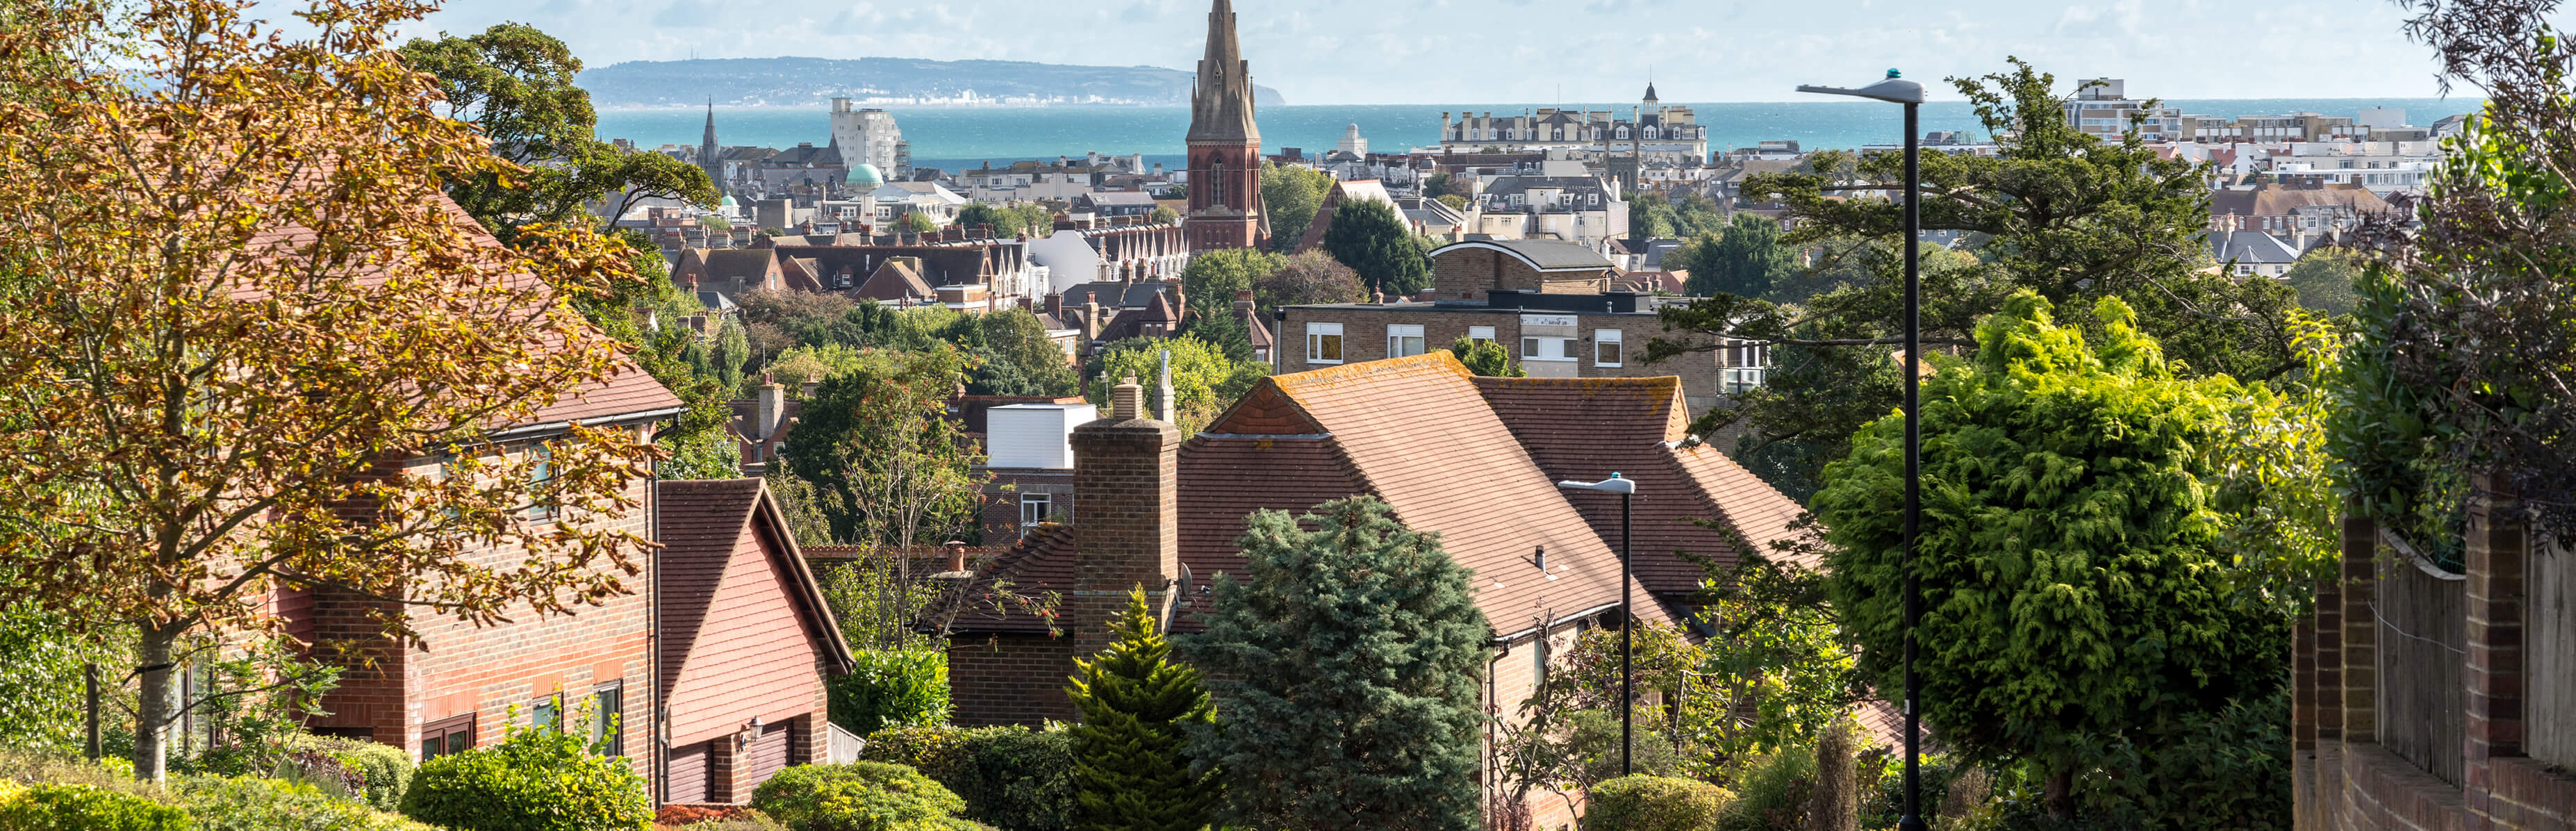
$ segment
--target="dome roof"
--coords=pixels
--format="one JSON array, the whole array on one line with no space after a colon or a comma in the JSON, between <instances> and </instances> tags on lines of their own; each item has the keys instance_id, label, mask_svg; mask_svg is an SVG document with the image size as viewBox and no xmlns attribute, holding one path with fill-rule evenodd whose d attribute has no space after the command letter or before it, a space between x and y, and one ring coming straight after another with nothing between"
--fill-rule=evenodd
<instances>
[{"instance_id":1,"label":"dome roof","mask_svg":"<svg viewBox=\"0 0 2576 831\"><path fill-rule=\"evenodd\" d=\"M738 207L739 204L733 195L728 194L723 196L719 203L719 207Z\"/></svg>"},{"instance_id":2,"label":"dome roof","mask_svg":"<svg viewBox=\"0 0 2576 831\"><path fill-rule=\"evenodd\" d=\"M872 188L882 185L885 181L882 172L872 164L862 163L850 168L844 181L848 184Z\"/></svg>"}]
</instances>

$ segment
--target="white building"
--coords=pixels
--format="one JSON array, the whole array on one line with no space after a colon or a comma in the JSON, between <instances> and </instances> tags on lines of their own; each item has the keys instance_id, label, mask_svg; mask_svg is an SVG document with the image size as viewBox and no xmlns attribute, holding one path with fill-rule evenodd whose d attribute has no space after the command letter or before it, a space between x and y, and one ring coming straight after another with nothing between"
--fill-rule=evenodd
<instances>
[{"instance_id":1,"label":"white building","mask_svg":"<svg viewBox=\"0 0 2576 831\"><path fill-rule=\"evenodd\" d=\"M839 148L844 162L850 165L870 164L891 179L909 178L911 172L909 143L904 140L892 115L881 108L854 109L850 98L834 98L830 118L831 139Z\"/></svg>"},{"instance_id":2,"label":"white building","mask_svg":"<svg viewBox=\"0 0 2576 831\"><path fill-rule=\"evenodd\" d=\"M2081 131L2108 140L2116 140L2134 127L2146 141L2157 141L2178 137L2182 115L2178 108L2160 106L2149 108L2146 101L2125 96L2125 80L2098 78L2079 82L2073 97L2063 102L2066 118Z\"/></svg>"}]
</instances>

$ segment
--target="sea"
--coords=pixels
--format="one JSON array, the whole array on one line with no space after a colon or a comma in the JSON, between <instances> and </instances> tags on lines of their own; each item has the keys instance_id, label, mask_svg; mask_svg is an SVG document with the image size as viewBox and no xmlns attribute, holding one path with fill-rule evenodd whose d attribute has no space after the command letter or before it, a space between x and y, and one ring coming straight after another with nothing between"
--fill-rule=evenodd
<instances>
[{"instance_id":1,"label":"sea","mask_svg":"<svg viewBox=\"0 0 2576 831\"><path fill-rule=\"evenodd\" d=\"M911 146L915 166L952 170L1028 159L1143 154L1148 164L1183 166L1189 109L1181 106L1058 106L1034 107L888 107ZM1791 140L1808 150L1892 144L1902 141L1900 107L1874 102L1802 101L1690 103L1699 123L1709 127L1712 151L1749 147L1766 140ZM1266 153L1297 147L1310 156L1333 150L1349 125L1356 125L1374 152L1396 152L1437 142L1441 113L1515 114L1545 106L1626 113L1633 103L1547 105L1284 105L1261 108L1257 117ZM2368 99L2176 99L2165 102L2187 113L2228 117L2312 112L2347 116L2369 107L2401 108L2411 124L2428 125L2443 117L2477 110L2484 99L2456 97ZM721 144L781 147L830 141L826 108L718 107L713 112ZM703 108L601 110L595 133L602 139L630 139L640 146L699 145L708 113ZM1969 103L1934 100L1921 106L1921 130L1985 133Z\"/></svg>"}]
</instances>

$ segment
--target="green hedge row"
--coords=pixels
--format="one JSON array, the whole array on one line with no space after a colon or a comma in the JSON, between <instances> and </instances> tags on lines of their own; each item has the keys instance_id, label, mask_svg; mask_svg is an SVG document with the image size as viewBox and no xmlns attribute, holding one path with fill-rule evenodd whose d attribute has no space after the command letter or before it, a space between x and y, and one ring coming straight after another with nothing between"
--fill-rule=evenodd
<instances>
[{"instance_id":1,"label":"green hedge row","mask_svg":"<svg viewBox=\"0 0 2576 831\"><path fill-rule=\"evenodd\" d=\"M899 727L868 734L862 758L910 766L946 787L965 801L965 817L1012 831L1064 831L1073 827L1078 808L1072 774L1074 758L1069 735L1057 725L1041 731L1019 726L972 728L950 727Z\"/></svg>"}]
</instances>

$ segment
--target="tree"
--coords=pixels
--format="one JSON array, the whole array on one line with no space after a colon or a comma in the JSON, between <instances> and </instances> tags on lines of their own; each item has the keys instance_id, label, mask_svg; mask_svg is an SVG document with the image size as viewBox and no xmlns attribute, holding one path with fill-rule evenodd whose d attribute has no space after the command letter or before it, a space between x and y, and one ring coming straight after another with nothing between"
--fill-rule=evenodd
<instances>
[{"instance_id":1,"label":"tree","mask_svg":"<svg viewBox=\"0 0 2576 831\"><path fill-rule=\"evenodd\" d=\"M997 235L1017 233L1021 224L1017 216L1004 209L980 201L969 203L961 207L954 223L962 228L973 228L980 225L991 225Z\"/></svg>"},{"instance_id":2,"label":"tree","mask_svg":"<svg viewBox=\"0 0 2576 831\"><path fill-rule=\"evenodd\" d=\"M1160 224L1175 222L1180 219L1179 213L1168 206L1157 205L1148 215L1149 222Z\"/></svg>"},{"instance_id":3,"label":"tree","mask_svg":"<svg viewBox=\"0 0 2576 831\"><path fill-rule=\"evenodd\" d=\"M1213 709L1196 669L1169 661L1171 646L1159 631L1141 586L1131 591L1129 607L1110 626L1119 638L1094 658L1080 659L1066 694L1082 713L1082 721L1069 729L1076 761L1073 773L1084 831L1196 831L1208 825L1221 792L1218 770L1193 773L1186 751L1189 727L1213 723Z\"/></svg>"},{"instance_id":4,"label":"tree","mask_svg":"<svg viewBox=\"0 0 2576 831\"><path fill-rule=\"evenodd\" d=\"M1185 658L1207 673L1220 723L1200 731L1191 751L1199 761L1224 771L1226 821L1251 827L1464 830L1478 825L1479 693L1491 629L1473 599L1468 572L1442 551L1438 535L1407 530L1374 496L1327 501L1300 518L1269 510L1255 512L1238 543L1246 558L1240 582L1231 572L1216 576L1206 630L1181 645Z\"/></svg>"},{"instance_id":5,"label":"tree","mask_svg":"<svg viewBox=\"0 0 2576 831\"><path fill-rule=\"evenodd\" d=\"M939 228L939 224L923 213L917 212L910 212L902 215L897 221L896 225L901 230L917 234L927 234L937 232Z\"/></svg>"},{"instance_id":6,"label":"tree","mask_svg":"<svg viewBox=\"0 0 2576 831\"><path fill-rule=\"evenodd\" d=\"M2282 278L2282 282L2295 291L2299 306L2325 316L2338 316L2351 313L2359 301L2354 285L2367 261L2357 253L2340 249L2320 248L2300 258Z\"/></svg>"},{"instance_id":7,"label":"tree","mask_svg":"<svg viewBox=\"0 0 2576 831\"><path fill-rule=\"evenodd\" d=\"M941 347L892 357L881 367L867 366L826 378L807 403L783 450L787 471L817 487L833 541L869 547L935 545L974 528L979 489L989 475L975 471L976 456L957 438L954 425L941 415L949 397L955 394L964 371L963 357L954 347Z\"/></svg>"},{"instance_id":8,"label":"tree","mask_svg":"<svg viewBox=\"0 0 2576 831\"><path fill-rule=\"evenodd\" d=\"M2051 815L2071 815L2075 773L2087 763L2082 745L2277 694L2286 682L2287 616L2237 599L2207 483L2220 473L2204 448L2220 441L2240 385L2226 377L2186 380L2176 375L2123 301L2104 297L2095 307L2099 345L2090 347L2077 327L2052 322L2049 302L2024 289L1978 328L1983 348L1971 363L1943 361L1924 389L1922 476L1925 520L1911 570L1921 579L1923 615L1915 627L1923 718L1945 743L1980 761L2022 760L2039 767ZM1899 687L1903 652L1902 417L1890 415L1863 428L1849 459L1829 466L1813 505L1826 530L1827 589L1846 631L1858 643L1861 667L1883 690Z\"/></svg>"},{"instance_id":9,"label":"tree","mask_svg":"<svg viewBox=\"0 0 2576 831\"><path fill-rule=\"evenodd\" d=\"M1780 244L1778 222L1759 215L1744 212L1718 233L1700 235L1679 253L1679 267L1690 271L1684 291L1697 297L1723 293L1750 298L1767 296L1776 282L1787 278L1796 267L1794 253Z\"/></svg>"},{"instance_id":10,"label":"tree","mask_svg":"<svg viewBox=\"0 0 2576 831\"><path fill-rule=\"evenodd\" d=\"M1496 342L1476 340L1462 337L1449 346L1449 350L1473 375L1503 377L1526 377L1526 372L1512 360L1509 352Z\"/></svg>"},{"instance_id":11,"label":"tree","mask_svg":"<svg viewBox=\"0 0 2576 831\"><path fill-rule=\"evenodd\" d=\"M1313 221L1334 181L1331 175L1320 170L1298 165L1281 165L1265 161L1262 165L1260 180L1262 206L1268 215L1274 251L1285 252L1292 250L1302 238Z\"/></svg>"},{"instance_id":12,"label":"tree","mask_svg":"<svg viewBox=\"0 0 2576 831\"><path fill-rule=\"evenodd\" d=\"M1393 296L1414 294L1429 286L1429 264L1411 232L1389 203L1366 199L1338 205L1323 239L1323 247L1336 260L1352 268L1369 288Z\"/></svg>"},{"instance_id":13,"label":"tree","mask_svg":"<svg viewBox=\"0 0 2576 831\"><path fill-rule=\"evenodd\" d=\"M979 330L984 346L982 353L983 365L975 369L969 392L979 383L989 384L996 375L1006 373L1019 379L1026 395L1058 396L1076 394L1080 382L1064 349L1048 337L1043 324L1030 311L1014 308L971 319Z\"/></svg>"},{"instance_id":14,"label":"tree","mask_svg":"<svg viewBox=\"0 0 2576 831\"><path fill-rule=\"evenodd\" d=\"M1108 406L1111 386L1119 379L1133 376L1151 393L1156 387L1162 352L1169 351L1175 417L1185 436L1193 433L1219 415L1270 371L1267 363L1231 360L1219 346L1190 333L1172 338L1133 338L1110 343L1094 358L1086 375L1090 379L1087 396L1095 405Z\"/></svg>"},{"instance_id":15,"label":"tree","mask_svg":"<svg viewBox=\"0 0 2576 831\"><path fill-rule=\"evenodd\" d=\"M1250 249L1222 249L1193 255L1180 277L1190 313L1204 315L1229 314L1238 292L1251 290L1256 282L1278 271L1287 261L1281 255Z\"/></svg>"},{"instance_id":16,"label":"tree","mask_svg":"<svg viewBox=\"0 0 2576 831\"><path fill-rule=\"evenodd\" d=\"M1471 203L1467 197L1452 193L1444 193L1434 198L1439 202L1455 210L1463 212L1467 210Z\"/></svg>"},{"instance_id":17,"label":"tree","mask_svg":"<svg viewBox=\"0 0 2576 831\"><path fill-rule=\"evenodd\" d=\"M1464 198L1464 194L1455 187L1454 179L1450 174L1444 172L1433 174L1423 179L1421 185L1421 193L1425 196L1435 198L1454 195Z\"/></svg>"},{"instance_id":18,"label":"tree","mask_svg":"<svg viewBox=\"0 0 2576 831\"><path fill-rule=\"evenodd\" d=\"M1356 271L1320 251L1307 251L1286 257L1276 270L1254 280L1252 285L1257 306L1263 309L1275 309L1287 306L1324 303L1346 303L1364 300L1366 291Z\"/></svg>"},{"instance_id":19,"label":"tree","mask_svg":"<svg viewBox=\"0 0 2576 831\"><path fill-rule=\"evenodd\" d=\"M310 40L270 36L226 2L156 0L133 11L134 55L89 55L57 77L42 103L0 102L0 272L35 279L0 279L0 424L44 424L43 430L0 429L0 567L15 595L86 625L130 627L140 683L135 775L156 780L165 774L165 729L206 696L180 701L174 668L189 637L283 632L273 589L327 589L391 603L387 634L413 639L412 614L446 615L478 623L557 614L628 591L648 543L616 523L529 521L531 511L610 517L637 508L629 488L657 455L635 430L574 425L544 443L494 438L492 427L541 423L539 411L621 371L620 344L588 324L567 298L609 292L633 275L624 248L581 227L524 226L513 249L498 246L445 207L439 176L518 175L471 127L440 117L437 88L394 56L387 39L422 8L401 2L323 2L309 13L319 30ZM0 89L31 82L21 64L0 59ZM67 29L10 36L81 38ZM493 548L524 552L493 564Z\"/></svg>"},{"instance_id":20,"label":"tree","mask_svg":"<svg viewBox=\"0 0 2576 831\"><path fill-rule=\"evenodd\" d=\"M491 152L525 167L507 174L484 170L449 174L447 192L469 214L506 241L515 239L517 226L529 223L570 223L589 206L598 205L610 223L643 198L679 199L711 207L722 197L702 169L659 153L619 148L593 136L596 117L587 93L574 84L583 63L558 39L525 24L502 23L475 35L418 39L402 44L398 52L405 65L431 75L444 100L436 104L445 116L475 126L491 143Z\"/></svg>"},{"instance_id":21,"label":"tree","mask_svg":"<svg viewBox=\"0 0 2576 831\"><path fill-rule=\"evenodd\" d=\"M2165 342L2178 372L2261 380L2299 370L2291 290L2271 281L2242 282L2206 272L2207 191L2201 166L2160 156L2134 132L2107 142L2068 123L2051 77L2015 59L2009 72L1949 80L1975 107L1988 132L2007 136L1994 156L1927 154L1921 159L1923 229L1961 231L1962 257L1942 259L1937 246L1924 250L1922 340L1931 349L1973 349L1976 321L1998 310L2013 292L2028 288L2053 303L2088 305L2097 297L2118 296L2135 311L2141 330ZM1780 198L1796 225L1779 240L1791 248L1820 247L1819 269L1856 267L1857 282L1812 293L1799 305L1722 295L1662 311L1669 334L1649 342L1646 361L1751 343L1813 349L1775 359L1813 360L1832 370L1769 377L1764 395L1740 397L1733 407L1714 408L1692 426L1702 436L1741 418L1752 426L1747 451L1758 453L1779 442L1807 443L1775 472L1784 491L1811 488L1816 466L1842 456L1842 438L1895 405L1895 384L1861 380L1893 377L1886 355L1902 338L1903 276L1901 204L1880 195L1903 179L1901 153L1814 153L1808 170L1754 176L1744 192Z\"/></svg>"}]
</instances>

